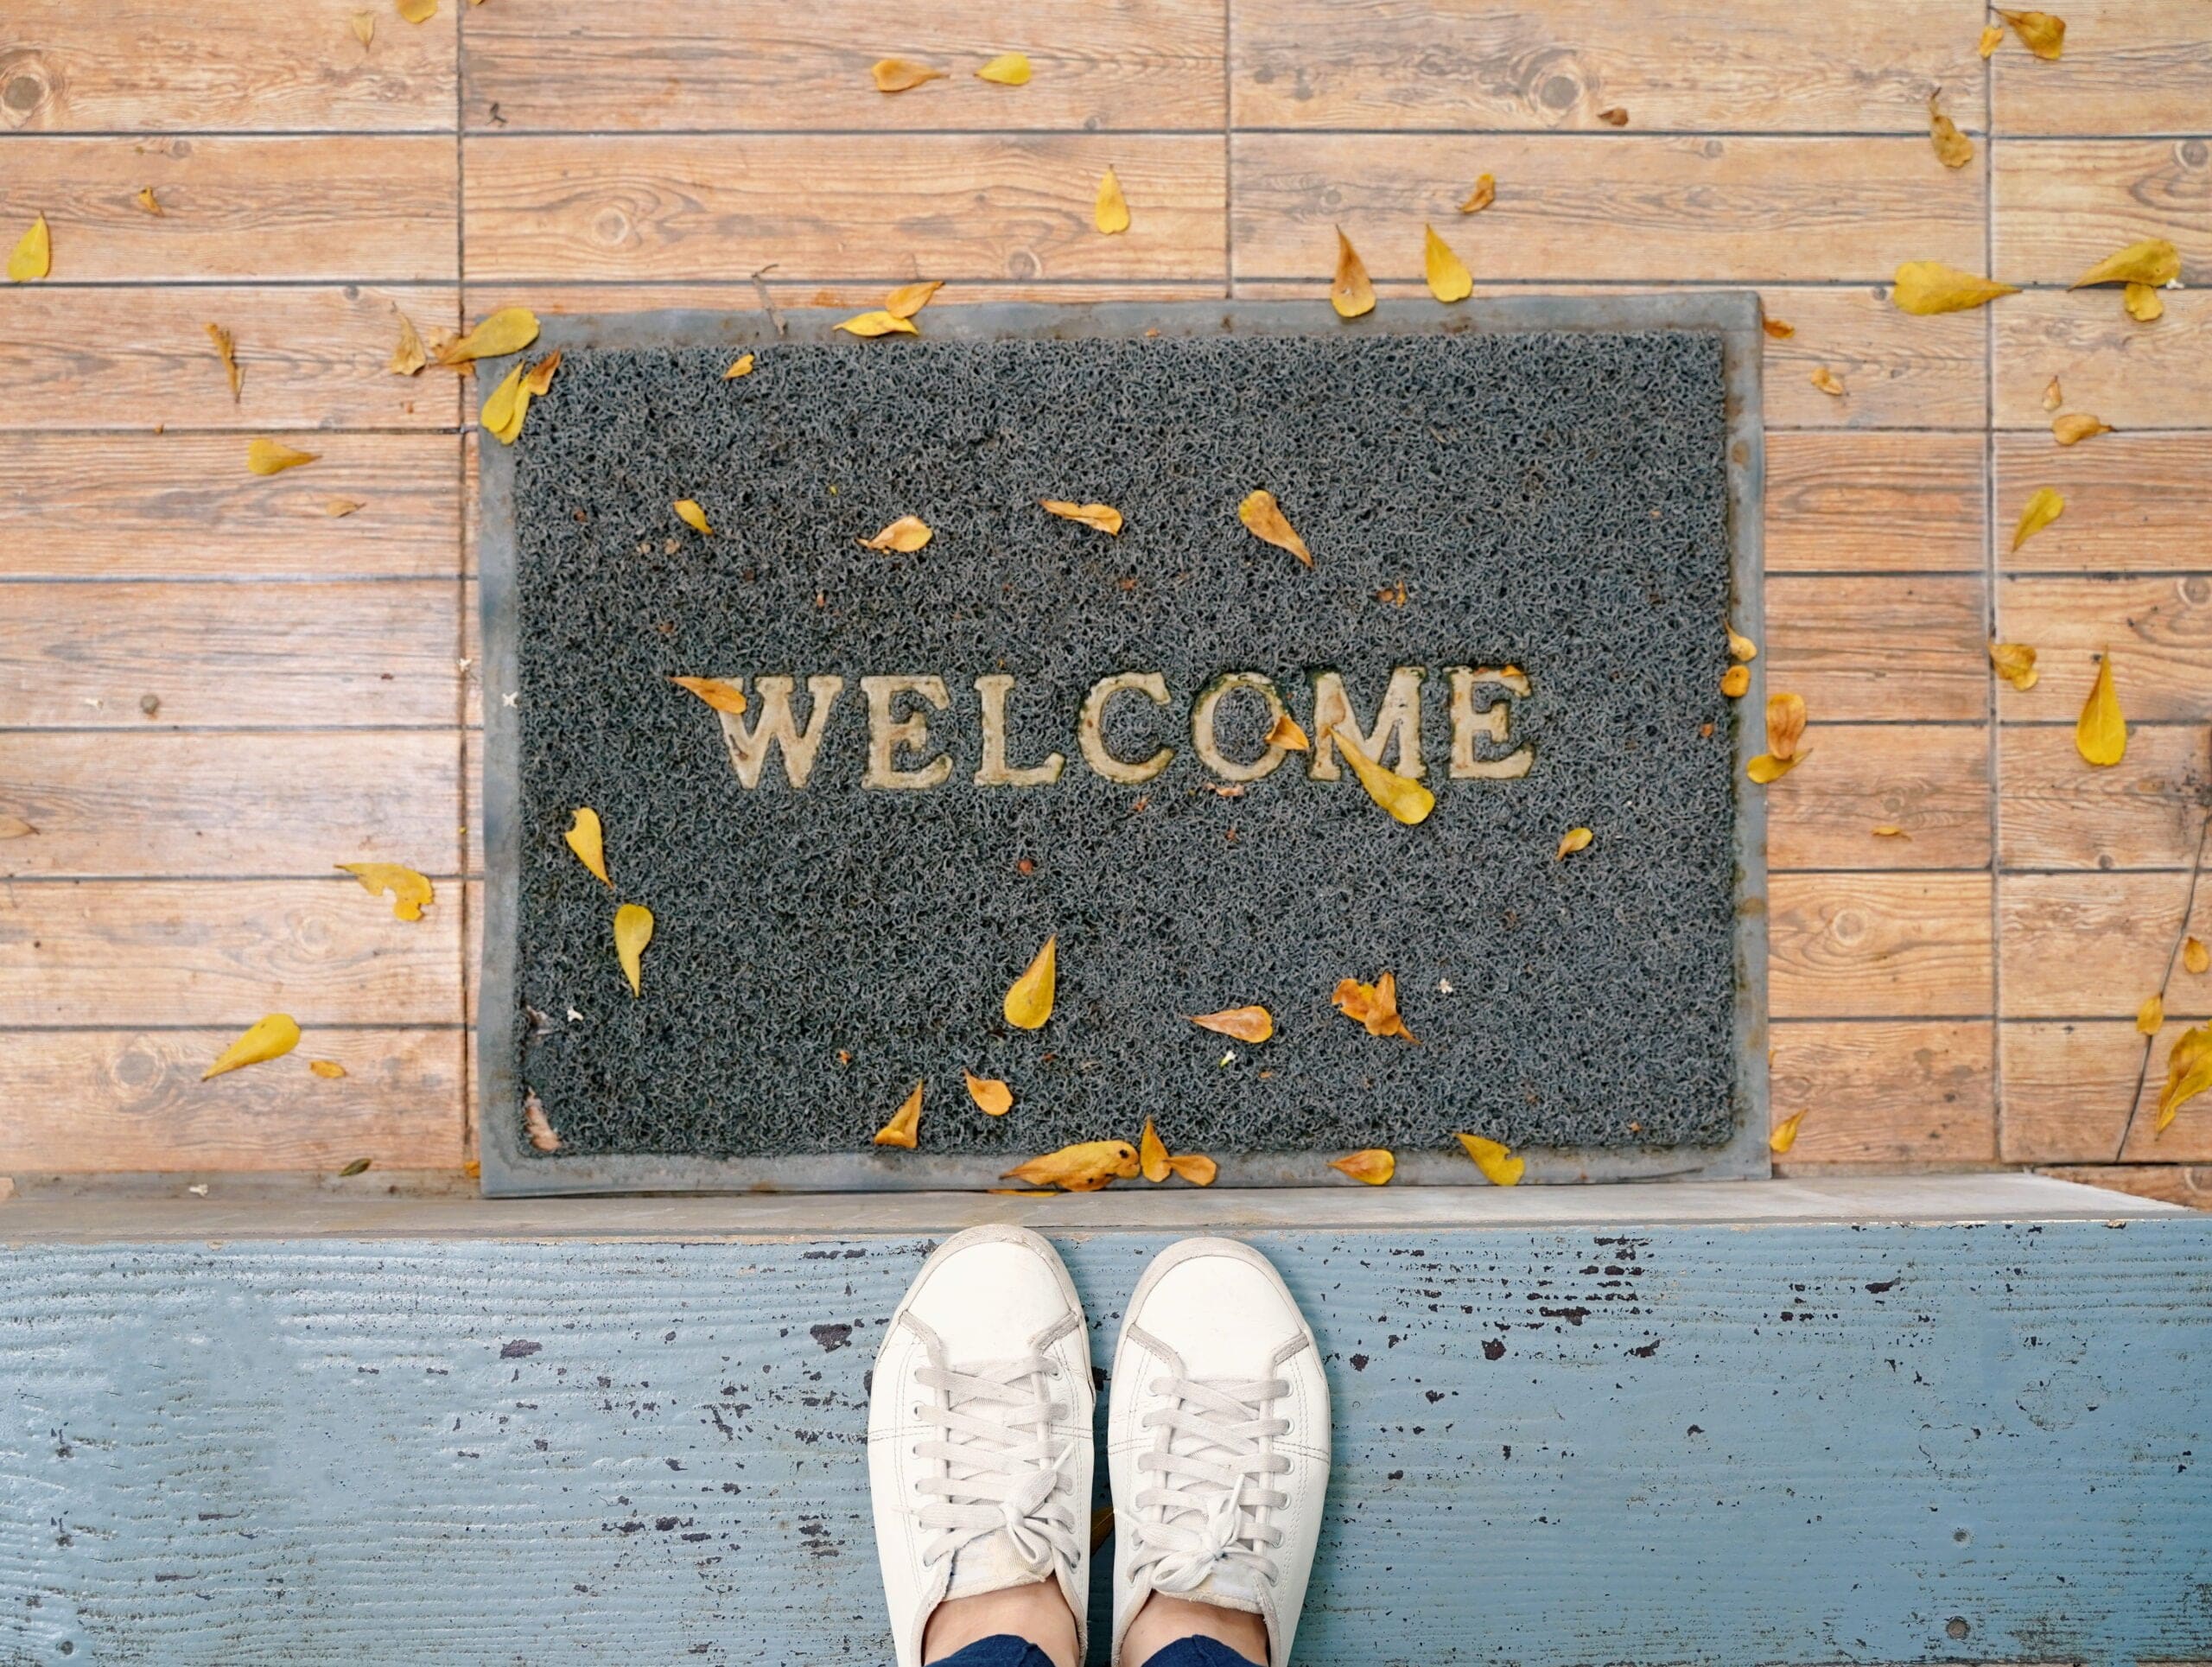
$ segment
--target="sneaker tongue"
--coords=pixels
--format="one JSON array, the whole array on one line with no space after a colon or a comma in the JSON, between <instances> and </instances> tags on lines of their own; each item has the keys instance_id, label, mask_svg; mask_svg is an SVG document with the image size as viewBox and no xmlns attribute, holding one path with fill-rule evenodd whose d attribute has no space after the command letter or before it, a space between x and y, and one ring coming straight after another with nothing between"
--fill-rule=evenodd
<instances>
[{"instance_id":1,"label":"sneaker tongue","mask_svg":"<svg viewBox=\"0 0 2212 1667\"><path fill-rule=\"evenodd\" d=\"M1022 1561L1005 1530L982 1535L955 1553L945 1596L946 1600L973 1596L1036 1582L1049 1576L1049 1570L1043 1575Z\"/></svg>"}]
</instances>

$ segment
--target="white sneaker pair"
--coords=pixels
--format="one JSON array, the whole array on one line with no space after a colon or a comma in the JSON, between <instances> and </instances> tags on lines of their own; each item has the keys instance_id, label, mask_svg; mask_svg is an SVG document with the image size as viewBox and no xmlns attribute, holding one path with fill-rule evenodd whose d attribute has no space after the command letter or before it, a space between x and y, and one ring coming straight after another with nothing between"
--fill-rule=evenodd
<instances>
[{"instance_id":1,"label":"white sneaker pair","mask_svg":"<svg viewBox=\"0 0 2212 1667\"><path fill-rule=\"evenodd\" d=\"M927 1620L941 1601L1053 1579L1073 1614L1080 1656L1087 1605L1094 1392L1084 1316L1066 1269L1046 1240L1024 1229L985 1226L958 1234L925 1263L892 1320L874 1369L868 1440L875 1528L899 1667L918 1667ZM1314 1338L1279 1276L1262 1255L1234 1241L1201 1238L1175 1244L1154 1260L1128 1303L1110 1381L1108 1447L1115 1517L1114 1667L1143 1667L1122 1657L1128 1626L1154 1592L1259 1615L1269 1638L1268 1667L1287 1667L1321 1521L1330 1454L1328 1391Z\"/></svg>"}]
</instances>

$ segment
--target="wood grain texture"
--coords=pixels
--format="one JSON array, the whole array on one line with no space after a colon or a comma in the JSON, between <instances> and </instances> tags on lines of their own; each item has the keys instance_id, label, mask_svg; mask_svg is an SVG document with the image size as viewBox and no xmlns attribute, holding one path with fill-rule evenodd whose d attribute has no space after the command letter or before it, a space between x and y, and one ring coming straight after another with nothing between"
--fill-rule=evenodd
<instances>
[{"instance_id":1,"label":"wood grain texture","mask_svg":"<svg viewBox=\"0 0 2212 1667\"><path fill-rule=\"evenodd\" d=\"M35 213L44 213L53 232L52 283L312 279L391 283L455 279L458 175L450 137L385 136L368 150L351 137L78 137L18 136L8 141L10 169L0 179L0 226L28 223ZM150 185L165 212L149 215L133 199Z\"/></svg>"},{"instance_id":2,"label":"wood grain texture","mask_svg":"<svg viewBox=\"0 0 2212 1667\"><path fill-rule=\"evenodd\" d=\"M1994 440L1996 503L2014 513L2039 487L2056 488L2066 500L2066 513L2014 552L2008 532L1998 541L2000 570L2011 574L2199 570L2212 569L2212 435L2115 433L2070 447L2061 447L2046 433L2000 433Z\"/></svg>"},{"instance_id":3,"label":"wood grain texture","mask_svg":"<svg viewBox=\"0 0 2212 1667\"><path fill-rule=\"evenodd\" d=\"M458 851L461 804L458 732L442 731L219 733L0 733L0 813L29 823L35 832L0 843L0 874L55 877L327 877L334 862L399 860L433 875L451 872Z\"/></svg>"},{"instance_id":4,"label":"wood grain texture","mask_svg":"<svg viewBox=\"0 0 2212 1667\"><path fill-rule=\"evenodd\" d=\"M258 431L334 427L435 429L454 427L460 407L454 377L427 370L414 378L390 375L385 366L397 340L397 309L404 308L423 333L458 323L457 293L452 287L385 289L352 284L330 288L176 287L124 289L0 286L0 382L10 397L0 404L0 429L149 429L157 428ZM244 377L241 401L234 402L204 327L211 321L233 329Z\"/></svg>"},{"instance_id":5,"label":"wood grain texture","mask_svg":"<svg viewBox=\"0 0 2212 1667\"><path fill-rule=\"evenodd\" d=\"M661 137L470 138L467 143L467 232L471 283L729 279L774 263L785 278L895 281L914 271L944 279L1112 278L1124 280L1223 278L1223 143L1212 137L1123 135ZM1110 164L1124 186L1133 223L1123 235L1102 236L1091 224L1096 183Z\"/></svg>"},{"instance_id":6,"label":"wood grain texture","mask_svg":"<svg viewBox=\"0 0 2212 1667\"><path fill-rule=\"evenodd\" d=\"M1990 851L1989 737L1980 726L1821 723L1808 733L1811 752L1802 767L1763 789L1768 809L1768 859L1770 868L1907 869L1986 867ZM1907 837L1875 837L1876 825L1902 826Z\"/></svg>"},{"instance_id":7,"label":"wood grain texture","mask_svg":"<svg viewBox=\"0 0 2212 1667\"><path fill-rule=\"evenodd\" d=\"M294 1053L202 1083L200 1074L244 1026L187 1030L91 1030L10 1034L0 1054L0 1088L12 1110L0 1128L0 1169L16 1172L334 1170L363 1155L386 1168L456 1168L461 1161L462 1040L458 1030L325 1029L306 1027ZM314 1058L334 1059L349 1072L342 1080L317 1079L307 1068Z\"/></svg>"},{"instance_id":8,"label":"wood grain texture","mask_svg":"<svg viewBox=\"0 0 2212 1667\"><path fill-rule=\"evenodd\" d=\"M2006 297L1993 308L1994 416L1998 427L2048 431L2050 417L2041 403L2050 378L2060 377L2069 410L2093 411L2121 430L2212 429L2212 291L2164 291L2164 314L2156 322L2140 324L2126 315L2119 289L2101 288L2075 292L2042 291ZM2008 529L2018 506L1999 504L1999 524Z\"/></svg>"},{"instance_id":9,"label":"wood grain texture","mask_svg":"<svg viewBox=\"0 0 2212 1667\"><path fill-rule=\"evenodd\" d=\"M2212 1167L2149 1163L2127 1165L2096 1164L2056 1166L2040 1169L2037 1173L2082 1185L2101 1187L2131 1195L2177 1204L2199 1211L2212 1210Z\"/></svg>"},{"instance_id":10,"label":"wood grain texture","mask_svg":"<svg viewBox=\"0 0 2212 1667\"><path fill-rule=\"evenodd\" d=\"M2164 238L2174 243L2182 258L2183 283L2200 286L2212 276L2212 144L2202 137L2180 139L2013 140L1996 145L1993 156L1994 274L2012 283L2070 284L2105 257L2143 239ZM2191 126L2203 128L2212 111L2209 106Z\"/></svg>"},{"instance_id":11,"label":"wood grain texture","mask_svg":"<svg viewBox=\"0 0 2212 1667\"><path fill-rule=\"evenodd\" d=\"M2126 754L2120 766L2093 767L2080 758L2069 725L2006 724L1998 737L2002 860L2007 867L2107 870L2185 868L2193 861L2208 804L2212 804L2212 759L2208 758L2207 733L2202 726L2136 725L2131 728ZM2042 690L2024 697L2003 690L2005 715L2011 717Z\"/></svg>"},{"instance_id":12,"label":"wood grain texture","mask_svg":"<svg viewBox=\"0 0 2212 1667\"><path fill-rule=\"evenodd\" d=\"M1574 0L1445 6L1402 0L1234 0L1234 115L1238 126L1460 130L1597 128L1599 110L1625 107L1634 130L1923 132L1929 87L1946 86L1953 115L1966 128L1982 127L1982 76L1974 48L1981 13L1955 0L1900 7L1885 0L1849 0L1823 7L1818 30L1806 30L1802 9L1788 0L1753 0L1720 9L1694 0Z\"/></svg>"},{"instance_id":13,"label":"wood grain texture","mask_svg":"<svg viewBox=\"0 0 2212 1667\"><path fill-rule=\"evenodd\" d=\"M436 436L334 434L294 437L294 443L321 454L318 464L270 478L252 477L243 467L245 441L238 436L194 435L73 435L0 432L0 579L176 579L428 578L455 575L462 513L454 439ZM327 512L336 498L361 505L342 519Z\"/></svg>"},{"instance_id":14,"label":"wood grain texture","mask_svg":"<svg viewBox=\"0 0 2212 1667\"><path fill-rule=\"evenodd\" d=\"M2168 958L2182 924L2190 881L2185 872L2005 875L1998 889L2003 1014L2006 1019L2133 1018L2143 1002L2163 986L2169 1020L2200 1021L2212 1015L2212 979L2177 970L2167 982ZM2187 930L2212 941L2212 887L2201 887Z\"/></svg>"},{"instance_id":15,"label":"wood grain texture","mask_svg":"<svg viewBox=\"0 0 2212 1667\"><path fill-rule=\"evenodd\" d=\"M1499 279L1735 282L1888 278L1899 247L1918 257L1972 266L1980 260L1983 213L1978 170L1943 170L1923 138L1665 138L1607 133L1492 137L1240 133L1232 141L1234 271L1238 279L1327 277L1335 266L1335 228L1341 226L1376 278L1419 278L1425 221L1433 223L1482 282ZM1463 223L1455 207L1481 172L1497 176L1496 205Z\"/></svg>"},{"instance_id":16,"label":"wood grain texture","mask_svg":"<svg viewBox=\"0 0 2212 1667\"><path fill-rule=\"evenodd\" d=\"M1766 562L1769 572L1982 571L1985 566L1984 439L1980 434L1783 434L1771 437L1767 445Z\"/></svg>"},{"instance_id":17,"label":"wood grain texture","mask_svg":"<svg viewBox=\"0 0 2212 1667\"><path fill-rule=\"evenodd\" d=\"M2205 16L2196 0L2069 0L2064 10L2068 28L2063 59L2056 66L2035 58L2010 39L1990 62L1996 132L2009 136L2202 132L2212 104L2212 54L2207 54Z\"/></svg>"},{"instance_id":18,"label":"wood grain texture","mask_svg":"<svg viewBox=\"0 0 2212 1667\"><path fill-rule=\"evenodd\" d=\"M1776 1160L1778 1172L1836 1164L1900 1165L1987 1162L1996 1158L1994 1027L1986 1020L1964 1022L1787 1023L1774 1028L1770 1112L1774 1122L1803 1115L1790 1153Z\"/></svg>"},{"instance_id":19,"label":"wood grain texture","mask_svg":"<svg viewBox=\"0 0 2212 1667\"><path fill-rule=\"evenodd\" d=\"M374 8L376 35L365 48L353 35L347 20L366 0L295 0L275 7L253 0L10 0L0 46L0 126L25 132L240 130L315 129L365 132L453 129L458 5L422 26L406 26L387 4Z\"/></svg>"},{"instance_id":20,"label":"wood grain texture","mask_svg":"<svg viewBox=\"0 0 2212 1667\"><path fill-rule=\"evenodd\" d=\"M32 582L8 585L0 627L0 725L142 730L152 725L253 725L332 728L452 724L458 710L461 585L451 579L318 583Z\"/></svg>"},{"instance_id":21,"label":"wood grain texture","mask_svg":"<svg viewBox=\"0 0 2212 1667\"><path fill-rule=\"evenodd\" d=\"M13 885L0 893L0 1012L25 1025L245 1026L267 1011L287 1011L302 1024L451 1025L459 1015L460 899L454 884L411 923L395 919L390 896L373 897L349 875L314 881L75 881Z\"/></svg>"},{"instance_id":22,"label":"wood grain texture","mask_svg":"<svg viewBox=\"0 0 2212 1667\"><path fill-rule=\"evenodd\" d=\"M469 14L464 118L468 127L512 134L533 130L1220 130L1224 106L1224 0L962 0L893 13L869 0L830 0L796 9L698 5L688 0L632 0L615 10L589 0L529 0ZM946 78L893 96L875 90L869 66L893 55L946 70ZM1033 77L1026 87L1006 87L976 80L973 72L998 54L1017 49L1030 57Z\"/></svg>"},{"instance_id":23,"label":"wood grain texture","mask_svg":"<svg viewBox=\"0 0 2212 1667\"><path fill-rule=\"evenodd\" d=\"M2129 1021L2115 1021L2061 1022L2008 1021L2000 1027L1999 1047L2005 1094L2000 1128L2000 1155L2009 1163L2113 1162L2143 1061L2143 1038ZM2156 1040L2123 1159L2133 1163L2200 1163L2212 1161L2212 1106L2201 1098L2183 1107L2162 1136L2155 1132L2157 1097L2164 1078L2167 1053L2183 1027L2171 1023Z\"/></svg>"},{"instance_id":24,"label":"wood grain texture","mask_svg":"<svg viewBox=\"0 0 2212 1667\"><path fill-rule=\"evenodd\" d=\"M1815 730L1823 722L1943 720L1980 721L1987 714L1989 675L1984 632L1984 586L1980 577L1800 577L1784 575L1769 579L1766 595L1767 689L1795 691L1805 697Z\"/></svg>"},{"instance_id":25,"label":"wood grain texture","mask_svg":"<svg viewBox=\"0 0 2212 1667\"><path fill-rule=\"evenodd\" d=\"M1770 883L1770 1005L1774 1018L1974 1018L1992 1012L1990 876L1986 874L1897 875L1777 875Z\"/></svg>"},{"instance_id":26,"label":"wood grain texture","mask_svg":"<svg viewBox=\"0 0 2212 1667\"><path fill-rule=\"evenodd\" d=\"M2031 695L2050 716L2072 723L2093 685L2099 653L2112 652L2116 689L2129 720L2199 723L2212 716L2212 574L2187 576L2124 579L2035 577L2005 579L1998 589L1998 629L2000 639L2037 646L2042 680ZM2015 716L2018 709L2008 697L2005 716Z\"/></svg>"}]
</instances>

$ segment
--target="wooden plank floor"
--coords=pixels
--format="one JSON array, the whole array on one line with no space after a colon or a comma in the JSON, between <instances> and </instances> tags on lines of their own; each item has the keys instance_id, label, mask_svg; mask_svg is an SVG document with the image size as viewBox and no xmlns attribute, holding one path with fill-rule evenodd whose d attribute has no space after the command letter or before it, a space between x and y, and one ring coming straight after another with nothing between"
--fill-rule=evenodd
<instances>
[{"instance_id":1,"label":"wooden plank floor","mask_svg":"<svg viewBox=\"0 0 2212 1667\"><path fill-rule=\"evenodd\" d=\"M959 0L904 13L848 0L786 10L666 0L448 0L419 27L380 0L10 0L0 10L0 234L48 216L53 277L0 289L0 1176L105 1170L454 1169L471 1155L467 1055L476 902L471 387L385 372L402 309L425 332L513 302L546 311L754 304L756 268L782 302L869 305L890 281L946 278L940 301L1319 296L1339 224L1359 243L1389 307L1433 308L1418 280L1421 222L1435 221L1490 293L1748 285L1796 333L1770 346L1770 665L1810 703L1818 756L1771 791L1776 1115L1808 1114L1787 1168L2112 1164L2143 1055L2132 1021L2180 928L2212 767L2212 22L2200 0L2071 0L2063 60L1976 54L1978 0L1835 0L1813 25L1797 0ZM2113 246L2157 234L2182 248L2186 283L2153 325L2065 282ZM2027 286L1986 312L1911 319L1886 303L1886 276L1907 258L1939 258ZM293 1010L345 1080L311 1079L300 1062L199 1083L223 1035L271 1008ZM2157 1140L2141 1118L2114 1180L2196 1197L2212 1114L2198 1109ZM2134 730L2122 766L2093 773L2072 751L2071 722L2107 648ZM424 922L403 925L331 865L369 858L431 873L441 897ZM2059 449L2043 400L2051 378L2120 431ZM1982 651L1990 633L2039 647L2045 675L2027 694L1993 682ZM1946 171L1925 140L1925 99L1937 85L1977 156ZM2018 554L2005 549L2021 500L2041 484L2066 493L2067 515ZM251 435L283 435L322 460L270 480L244 471ZM947 67L949 79L886 98L867 67L894 53ZM1126 237L1090 230L1091 185L1112 164L1132 203ZM2164 1040L2212 1013L2212 979L2176 975ZM969 72L1012 48L1034 60L1028 87L989 86ZM245 382L234 400L206 334L232 329ZM1497 206L1470 220L1452 209L1479 172L1497 175ZM2212 938L2212 888L2191 930Z\"/></svg>"}]
</instances>

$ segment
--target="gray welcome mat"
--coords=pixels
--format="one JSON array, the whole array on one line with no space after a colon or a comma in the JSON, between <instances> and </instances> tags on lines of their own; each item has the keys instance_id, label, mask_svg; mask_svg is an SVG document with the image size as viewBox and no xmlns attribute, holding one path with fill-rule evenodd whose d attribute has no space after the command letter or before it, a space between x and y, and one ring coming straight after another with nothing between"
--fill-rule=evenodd
<instances>
[{"instance_id":1,"label":"gray welcome mat","mask_svg":"<svg viewBox=\"0 0 2212 1667\"><path fill-rule=\"evenodd\" d=\"M552 320L528 357L566 353L514 448L484 447L487 909L480 1044L486 1190L985 1184L1014 1162L1077 1140L1135 1137L1149 1114L1174 1150L1213 1155L1227 1184L1337 1181L1325 1160L1357 1147L1395 1148L1402 1180L1483 1181L1452 1137L1465 1129L1530 1151L1530 1179L1750 1172L1764 1160L1763 830L1742 764L1758 749L1759 681L1740 703L1720 694L1728 623L1758 636L1757 302L1713 296L1397 306L1349 328L1312 304L926 309L920 337L859 342L829 330L839 315L645 317ZM1332 717L1435 796L1427 821L1402 826L1371 801L1325 735ZM1414 1041L1371 1034L1332 1006L1338 982L1390 973ZM1057 1003L1041 1029L1014 1028L1001 1001L1046 939L1058 943ZM1239 525L1239 501L1270 490L1313 555L1311 568ZM612 920L625 902L655 917L637 997L616 960ZM1194 1027L1189 1015L1265 1005L1275 1034L1254 1046ZM610 888L563 842L579 805L602 820ZM918 1081L926 1085L917 1150L870 1144ZM1110 504L1126 519L1118 537L1044 512L1039 499ZM922 549L874 550L861 542L906 515L932 530ZM748 702L727 717L671 682L726 678ZM1009 1084L1015 1109L985 1116L963 1073ZM1268 744L1278 709L1324 745L1305 754ZM530 1096L561 1143L540 1152L524 1130ZM675 500L696 500L713 532L685 525Z\"/></svg>"}]
</instances>

